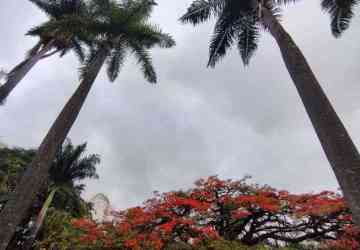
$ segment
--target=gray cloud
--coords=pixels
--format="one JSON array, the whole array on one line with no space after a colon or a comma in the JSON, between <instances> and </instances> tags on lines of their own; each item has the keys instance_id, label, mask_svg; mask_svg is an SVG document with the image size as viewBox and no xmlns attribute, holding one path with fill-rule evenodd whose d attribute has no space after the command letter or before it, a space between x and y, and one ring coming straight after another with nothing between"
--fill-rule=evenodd
<instances>
[{"instance_id":1,"label":"gray cloud","mask_svg":"<svg viewBox=\"0 0 360 250\"><path fill-rule=\"evenodd\" d=\"M99 171L101 180L88 182L87 198L101 191L108 195L115 207L125 207L138 204L150 196L153 190L167 191L189 186L199 177L217 174L225 178L240 178L245 174L251 174L257 182L267 183L279 188L300 192L336 188L337 184L280 56L279 51L273 39L267 34L263 34L259 48L249 67L244 68L236 51L232 51L215 69L206 69L209 38L212 30L211 24L195 27L181 25L176 21L191 1L172 1L158 0L159 5L154 14L153 20L160 24L164 31L172 33L178 44L174 50L153 50L154 61L159 77L159 84L154 86L146 83L133 59L129 60L116 83L109 83L103 71L100 75L70 135L74 143L88 142L88 150L102 155L102 162ZM360 98L359 69L360 44L359 17L355 18L351 27L341 39L334 39L330 34L328 16L321 13L318 1L303 1L295 7L289 6L284 13L284 26L301 48L355 141L360 147L360 134L358 127L360 120ZM37 146L62 107L76 87L78 63L72 54L62 59L52 58L39 64L20 85L4 107L0 108L0 140L8 144L29 147ZM19 62L35 40L22 36L29 27L45 19L27 0L0 1L0 14L1 32L7 35L0 42L0 65L9 68Z\"/></svg>"}]
</instances>

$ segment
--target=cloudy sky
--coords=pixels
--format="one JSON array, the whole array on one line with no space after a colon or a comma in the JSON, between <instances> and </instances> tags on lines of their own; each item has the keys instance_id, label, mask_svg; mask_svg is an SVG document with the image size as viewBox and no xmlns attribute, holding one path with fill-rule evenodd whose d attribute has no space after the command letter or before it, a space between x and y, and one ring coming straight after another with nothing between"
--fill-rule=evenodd
<instances>
[{"instance_id":1,"label":"cloudy sky","mask_svg":"<svg viewBox=\"0 0 360 250\"><path fill-rule=\"evenodd\" d=\"M234 50L214 69L206 68L209 38L212 30L212 24L196 27L180 25L177 20L192 0L173 1L157 0L159 5L155 10L153 18L166 32L170 32L178 42L176 48L168 50L153 50L153 56L159 79L159 85L147 85L133 59L129 59L116 83L110 83L102 71L70 135L74 144L88 141L88 152L101 154L102 161L99 167L100 180L89 182L85 198L100 192L108 195L114 207L123 208L139 204L155 190L166 191L188 187L198 178L216 174L224 178L240 178L247 174L252 175L257 182L269 184L277 188L300 192L316 191L324 189L337 189L337 184L303 107L283 63L277 46L269 34L264 33L258 50L249 67L243 68L238 52ZM319 1L303 0L295 6L288 6L284 13L283 24L303 51L314 71L356 143L360 148L360 62L360 17L355 17L351 27L340 40L331 37L328 16L321 12ZM0 107L0 140L10 146L37 147L64 104L77 86L78 64L74 55L70 54L62 59L53 57L37 65L20 84L5 106ZM45 20L45 16L25 0L0 1L0 68L10 69L24 58L24 54L36 41L24 35L31 26ZM360 15L360 7L356 12Z\"/></svg>"}]
</instances>

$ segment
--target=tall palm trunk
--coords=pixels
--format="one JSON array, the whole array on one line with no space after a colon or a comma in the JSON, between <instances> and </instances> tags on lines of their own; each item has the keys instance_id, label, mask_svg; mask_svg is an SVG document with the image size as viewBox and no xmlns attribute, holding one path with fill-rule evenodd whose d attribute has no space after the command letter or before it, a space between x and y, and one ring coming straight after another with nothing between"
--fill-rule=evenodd
<instances>
[{"instance_id":1,"label":"tall palm trunk","mask_svg":"<svg viewBox=\"0 0 360 250\"><path fill-rule=\"evenodd\" d=\"M281 25L267 9L263 9L263 21L276 41L281 51L284 62L301 98L313 126L320 141L322 147L333 170L343 192L346 201L351 210L355 224L360 227L360 155L345 128L320 85L302 53L290 36Z\"/></svg>"},{"instance_id":2,"label":"tall palm trunk","mask_svg":"<svg viewBox=\"0 0 360 250\"><path fill-rule=\"evenodd\" d=\"M11 198L5 205L0 214L0 250L5 250L15 231L18 224L20 224L26 213L31 206L37 194L48 179L49 170L52 162L58 149L62 144L75 121L96 78L101 68L105 61L107 54L107 48L101 48L98 53L97 56L93 58L91 63L78 88L66 104L43 140L34 159L30 165L26 170L15 190Z\"/></svg>"},{"instance_id":3,"label":"tall palm trunk","mask_svg":"<svg viewBox=\"0 0 360 250\"><path fill-rule=\"evenodd\" d=\"M0 104L3 104L8 96L11 92L17 85L36 64L39 61L52 49L52 41L51 41L45 45L42 49L33 55L32 55L19 64L11 70L7 76L6 82L2 85L0 87Z\"/></svg>"},{"instance_id":4,"label":"tall palm trunk","mask_svg":"<svg viewBox=\"0 0 360 250\"><path fill-rule=\"evenodd\" d=\"M43 205L41 210L38 215L36 219L36 221L32 228L31 227L30 237L25 243L25 244L22 249L23 250L30 250L36 238L38 233L40 230L42 226L48 210L52 202L56 192L57 192L57 188L54 188L50 193L47 198Z\"/></svg>"}]
</instances>

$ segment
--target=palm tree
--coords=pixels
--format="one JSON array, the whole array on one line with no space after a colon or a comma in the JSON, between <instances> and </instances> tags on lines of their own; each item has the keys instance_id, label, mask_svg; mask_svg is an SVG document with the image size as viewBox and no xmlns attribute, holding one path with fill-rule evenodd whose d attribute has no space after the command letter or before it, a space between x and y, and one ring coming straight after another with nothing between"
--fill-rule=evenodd
<instances>
[{"instance_id":1,"label":"palm tree","mask_svg":"<svg viewBox=\"0 0 360 250\"><path fill-rule=\"evenodd\" d=\"M321 5L324 11L328 12L330 14L331 24L331 29L332 33L336 38L340 37L343 32L347 29L349 28L351 20L352 19L354 15L353 10L355 7L359 2L358 0L322 0Z\"/></svg>"},{"instance_id":2,"label":"palm tree","mask_svg":"<svg viewBox=\"0 0 360 250\"><path fill-rule=\"evenodd\" d=\"M355 223L360 227L360 156L355 146L307 62L304 56L289 34L283 28L278 19L281 4L287 4L295 0L250 0L246 1L230 0L195 0L190 6L185 14L180 18L181 22L196 25L209 20L213 17L217 18L212 38L210 42L210 54L208 66L214 67L235 42L245 65L249 64L249 60L257 48L261 28L268 30L277 43L288 71L295 85L330 164L343 191L346 200L352 212ZM341 23L340 28L346 27Z\"/></svg>"},{"instance_id":3,"label":"palm tree","mask_svg":"<svg viewBox=\"0 0 360 250\"><path fill-rule=\"evenodd\" d=\"M89 20L85 21L76 18L66 23L62 21L63 26L71 26L76 33L79 29L98 32L96 43L91 47L89 55L85 61L79 87L68 101L43 140L34 159L26 171L15 191L12 199L8 201L0 214L0 224L2 228L0 232L0 250L5 250L8 243L21 220L38 192L47 180L51 163L55 156L57 150L63 142L76 119L97 76L104 63L107 62L107 72L111 82L116 79L128 53L134 54L140 65L146 79L152 83L156 83L157 79L148 50L156 46L167 48L172 47L175 43L169 35L164 33L156 26L149 23L149 18L155 3L151 0L125 0L119 4L113 0L92 0L90 7ZM35 32L47 31L57 24L56 21L51 21Z\"/></svg>"},{"instance_id":4,"label":"palm tree","mask_svg":"<svg viewBox=\"0 0 360 250\"><path fill-rule=\"evenodd\" d=\"M35 65L37 63L41 60L49 57L59 52L61 58L72 49L79 58L81 62L84 58L84 53L82 47L82 43L77 36L73 35L69 36L64 35L64 33L55 35L54 31L38 36L39 40L35 46L28 52L24 61L23 61L6 74L6 80L4 84L0 86L0 104L2 104L11 92L17 85ZM83 4L81 0L29 0L47 15L50 20L60 20L72 16L81 16L83 13Z\"/></svg>"},{"instance_id":5,"label":"palm tree","mask_svg":"<svg viewBox=\"0 0 360 250\"><path fill-rule=\"evenodd\" d=\"M49 208L53 203L56 208L65 210L68 212L75 212L75 210L81 210L81 199L80 195L84 188L84 184L80 184L77 182L90 178L98 178L96 171L96 165L99 164L100 160L99 156L94 154L85 156L84 155L86 148L86 144L82 144L78 146L74 147L70 140L67 140L64 144L58 151L50 169L49 186L49 193L47 198L43 205L41 210L37 217L35 224L31 228L30 238L25 243L23 250L29 250L32 246L43 223Z\"/></svg>"}]
</instances>

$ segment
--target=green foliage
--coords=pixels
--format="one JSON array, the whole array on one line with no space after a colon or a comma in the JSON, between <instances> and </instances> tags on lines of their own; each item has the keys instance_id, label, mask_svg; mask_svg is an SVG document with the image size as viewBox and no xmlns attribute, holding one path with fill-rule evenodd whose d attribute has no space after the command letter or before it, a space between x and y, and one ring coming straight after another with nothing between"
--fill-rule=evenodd
<instances>
[{"instance_id":1,"label":"green foliage","mask_svg":"<svg viewBox=\"0 0 360 250\"><path fill-rule=\"evenodd\" d=\"M100 158L98 155L94 154L83 156L86 150L86 143L76 146L73 145L69 139L63 145L58 151L53 162L50 172L50 178L54 185L59 186L67 184L72 185L77 181L80 181L87 178L98 179L98 176L96 172L96 167L100 162ZM80 189L83 188L79 185L75 186Z\"/></svg>"},{"instance_id":2,"label":"green foliage","mask_svg":"<svg viewBox=\"0 0 360 250\"><path fill-rule=\"evenodd\" d=\"M78 217L88 214L89 209L89 205L82 200L80 195L85 186L78 182L90 178L94 179L98 178L96 171L96 167L99 163L100 159L98 155L92 154L84 156L86 149L86 144L74 146L69 139L58 152L50 170L50 180L46 192L50 192L54 187L58 188L52 205L58 209L65 210ZM26 168L31 162L36 153L36 150L28 150L20 148L0 148L0 204L3 196L4 197L14 190L16 185ZM44 194L42 196L46 197L48 195Z\"/></svg>"},{"instance_id":3,"label":"green foliage","mask_svg":"<svg viewBox=\"0 0 360 250\"><path fill-rule=\"evenodd\" d=\"M217 240L213 241L211 241L206 244L203 246L199 247L199 249L197 250L266 250L269 249L262 245L258 245L253 247L247 246L244 245L239 242L235 241Z\"/></svg>"},{"instance_id":4,"label":"green foliage","mask_svg":"<svg viewBox=\"0 0 360 250\"><path fill-rule=\"evenodd\" d=\"M99 163L100 159L98 155L94 154L85 155L86 149L86 143L75 146L68 139L58 151L50 169L50 177L47 185L39 195L23 224L13 240L13 244L26 242L29 234L29 221L34 221L34 218L38 218L37 221L45 215L47 225L40 231L41 235L37 238L41 241L47 241L53 237L57 236L57 230L52 229L59 222L59 226L67 225L58 221L71 218L90 216L91 204L84 201L80 196L85 186L78 182L85 179L92 178L98 178L96 171L96 167ZM36 150L27 150L19 148L10 149L8 148L0 148L0 204L6 202L10 194L14 189L20 178L36 154ZM50 206L50 214L51 218L47 220L49 212L43 214L39 214L39 210L46 197L56 190L55 195L51 202L46 206Z\"/></svg>"},{"instance_id":5,"label":"green foliage","mask_svg":"<svg viewBox=\"0 0 360 250\"><path fill-rule=\"evenodd\" d=\"M32 34L42 33L47 34L54 32L60 36L71 36L79 37L80 41L90 45L90 51L81 68L81 76L83 77L92 71L92 64L94 60L100 52L106 50L107 57L107 73L111 82L116 79L124 62L126 55L131 54L135 56L145 77L150 82L154 84L157 80L156 74L152 62L149 50L156 46L163 48L170 48L176 44L169 34L163 33L159 27L150 23L149 18L155 2L150 0L126 0L120 2L112 0L92 0L87 3L86 8L86 17L73 16L68 16L60 20L52 20L38 27L30 32Z\"/></svg>"},{"instance_id":6,"label":"green foliage","mask_svg":"<svg viewBox=\"0 0 360 250\"><path fill-rule=\"evenodd\" d=\"M331 21L331 29L332 33L335 37L339 37L345 30L349 28L350 22L354 15L353 10L358 2L360 1L356 0L322 0L321 3L323 10L329 13Z\"/></svg>"},{"instance_id":7,"label":"green foliage","mask_svg":"<svg viewBox=\"0 0 360 250\"><path fill-rule=\"evenodd\" d=\"M126 54L133 54L141 66L142 71L145 77L149 82L154 83L157 81L156 74L152 62L149 49L155 46L168 48L174 46L175 42L169 35L164 33L156 26L149 24L148 21L154 5L154 1L144 0L135 0L125 1L117 5L114 1L106 0L99 5L99 1L93 1L93 9L101 10L104 3L107 8L101 13L103 17L100 22L98 21L88 24L90 30L95 26L94 32L97 33L97 42L104 45L100 47L103 48L105 44L109 52L107 72L110 80L114 81L118 75L125 59ZM90 67L92 60L88 60L85 64L84 70Z\"/></svg>"},{"instance_id":8,"label":"green foliage","mask_svg":"<svg viewBox=\"0 0 360 250\"><path fill-rule=\"evenodd\" d=\"M53 0L49 1L41 0L29 0L48 16L49 20L46 22L30 29L27 35L38 37L39 41L28 53L29 56L35 55L41 48L51 42L51 46L56 52L60 52L60 58L72 50L76 54L80 61L85 60L85 53L83 47L84 43L88 44L91 40L85 36L86 32L72 33L71 30L71 26L67 26L64 24L69 24L69 21L75 19L79 19L87 17L87 9L84 1L80 0ZM58 21L57 25L62 25L61 30L63 31L59 33L59 26L53 26L49 28L49 25L54 23L54 21ZM68 20L68 22L63 22L64 20Z\"/></svg>"},{"instance_id":9,"label":"green foliage","mask_svg":"<svg viewBox=\"0 0 360 250\"><path fill-rule=\"evenodd\" d=\"M35 249L50 249L55 243L59 250L64 250L71 249L73 242L71 241L74 231L71 226L71 220L72 218L70 214L64 211L60 211L53 208L49 210L47 216L45 220L41 234L39 235L41 240L36 243Z\"/></svg>"},{"instance_id":10,"label":"green foliage","mask_svg":"<svg viewBox=\"0 0 360 250\"><path fill-rule=\"evenodd\" d=\"M13 191L20 176L24 171L28 163L30 163L36 152L35 150L27 150L20 148L15 148L11 149L7 148L0 148L0 196Z\"/></svg>"},{"instance_id":11,"label":"green foliage","mask_svg":"<svg viewBox=\"0 0 360 250\"><path fill-rule=\"evenodd\" d=\"M126 55L126 51L122 44L118 44L118 47L114 48L114 49L108 59L108 62L107 73L110 80L111 81L115 81L118 76L125 59Z\"/></svg>"},{"instance_id":12,"label":"green foliage","mask_svg":"<svg viewBox=\"0 0 360 250\"><path fill-rule=\"evenodd\" d=\"M279 17L279 6L285 3L292 2L292 0L270 1L272 0L260 1L248 1L226 0L195 0L190 6L185 14L179 19L183 23L189 23L196 25L208 21L212 18L216 18L216 23L209 46L209 57L208 66L214 67L219 60L224 57L229 49L236 43L244 65L248 65L250 59L258 47L259 30L261 26L265 28L261 17L262 8L266 8L275 18Z\"/></svg>"}]
</instances>

